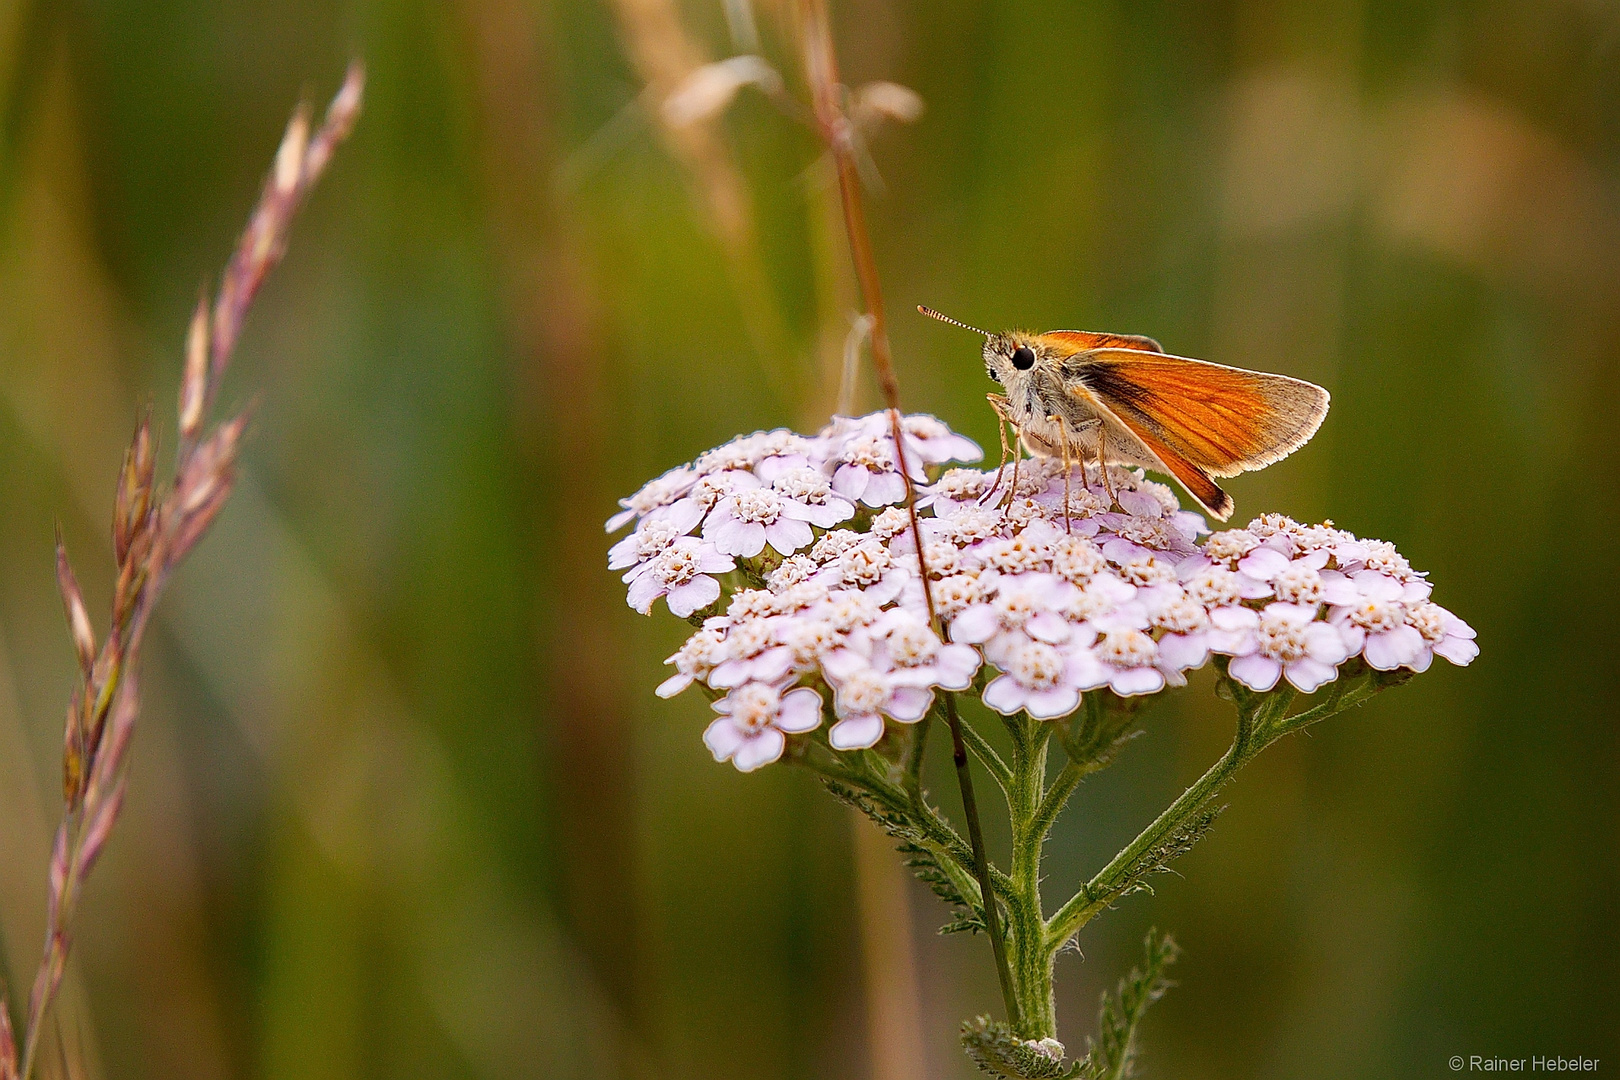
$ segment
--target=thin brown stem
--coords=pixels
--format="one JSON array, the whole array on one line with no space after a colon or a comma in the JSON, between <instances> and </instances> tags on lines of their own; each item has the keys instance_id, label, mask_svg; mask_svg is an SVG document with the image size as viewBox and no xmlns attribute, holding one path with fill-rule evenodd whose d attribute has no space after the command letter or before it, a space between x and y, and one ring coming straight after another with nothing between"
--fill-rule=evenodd
<instances>
[{"instance_id":1,"label":"thin brown stem","mask_svg":"<svg viewBox=\"0 0 1620 1080\"><path fill-rule=\"evenodd\" d=\"M854 149L854 129L843 109L842 91L825 0L801 0L802 27L805 43L807 73L817 127L833 159L852 259L870 321L872 357L879 387L888 410L897 465L905 485L908 516L928 619L938 633L939 627L915 503L915 491L905 447L898 380L894 370L882 289L864 211L858 161ZM1019 1011L982 833L964 735L954 695L947 690L943 694L947 722L952 736L953 757L983 902L986 930L992 946L1009 1021L1018 1026Z\"/></svg>"}]
</instances>

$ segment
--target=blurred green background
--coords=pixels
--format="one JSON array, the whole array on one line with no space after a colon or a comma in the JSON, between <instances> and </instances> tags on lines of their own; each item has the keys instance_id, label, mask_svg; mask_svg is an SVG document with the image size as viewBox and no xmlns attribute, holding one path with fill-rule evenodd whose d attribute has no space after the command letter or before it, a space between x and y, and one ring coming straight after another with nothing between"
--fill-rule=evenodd
<instances>
[{"instance_id":1,"label":"blurred green background","mask_svg":"<svg viewBox=\"0 0 1620 1080\"><path fill-rule=\"evenodd\" d=\"M857 871L855 823L806 776L776 768L746 778L707 759L702 701L651 696L682 626L625 609L600 523L643 480L741 431L825 419L853 297L819 152L806 129L748 90L716 127L672 136L655 107L674 74L747 47L751 13L766 57L803 93L788 0L215 0L13 0L0 6L0 932L13 995L30 984L42 933L47 836L58 811L60 720L74 671L50 564L58 518L95 612L111 598L108 510L119 457L142 401L170 410L188 311L229 254L293 103L328 96L352 54L370 65L367 112L304 215L249 324L225 400L264 394L240 492L164 602L124 823L90 888L47 1075L138 1077L968 1077L955 1025L998 1001L984 940L932 936L945 912L909 882L881 949L862 948L858 881L880 896L896 879ZM1239 779L1215 833L1158 887L1090 927L1060 969L1062 1035L1076 1047L1150 923L1174 930L1186 949L1177 989L1147 1021L1143 1076L1193 1078L1435 1077L1451 1054L1588 1056L1620 1069L1620 596L1614 586L1620 506L1620 10L1609 0L1241 0L1212 4L976 0L853 0L833 5L847 82L889 78L919 91L929 111L871 143L884 187L870 205L906 402L994 445L975 341L908 313L920 301L979 324L1151 333L1175 352L1316 379L1335 395L1323 432L1288 462L1233 483L1239 521L1271 509L1395 541L1479 633L1483 653L1270 751ZM1049 850L1054 903L1220 754L1231 723L1206 674L1147 716L1148 736L1083 790ZM890 1062L874 1073L868 986L908 987L907 948L915 959Z\"/></svg>"}]
</instances>

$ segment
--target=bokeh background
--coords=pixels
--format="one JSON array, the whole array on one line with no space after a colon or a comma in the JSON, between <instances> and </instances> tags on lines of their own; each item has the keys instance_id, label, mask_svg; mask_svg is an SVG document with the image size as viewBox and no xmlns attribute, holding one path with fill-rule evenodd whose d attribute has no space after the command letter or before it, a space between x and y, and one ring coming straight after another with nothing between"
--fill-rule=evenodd
<instances>
[{"instance_id":1,"label":"bokeh background","mask_svg":"<svg viewBox=\"0 0 1620 1080\"><path fill-rule=\"evenodd\" d=\"M38 958L61 726L74 668L51 570L52 522L60 520L95 611L111 597L108 513L116 466L142 401L170 409L186 316L231 249L292 104L329 95L352 54L371 70L366 116L294 230L292 249L253 313L225 398L263 396L240 493L164 602L124 823L90 890L47 1074L104 1077L966 1078L955 1025L998 1000L985 942L933 936L944 915L807 776L776 768L746 778L707 759L702 701L651 696L681 625L625 609L600 523L639 482L740 431L825 419L854 298L824 163L807 128L748 90L717 125L671 132L657 104L695 64L756 48L803 94L789 0L9 0L0 7L0 931L9 986L26 989ZM906 401L994 445L974 339L907 313L923 301L981 325L1072 326L1152 334L1176 352L1302 376L1331 389L1335 407L1314 443L1285 463L1233 483L1240 517L1272 509L1394 540L1479 631L1483 653L1269 751L1227 792L1228 813L1173 877L1089 927L1061 970L1063 1036L1076 1047L1150 924L1173 929L1186 949L1178 987L1145 1023L1145 1077L1435 1077L1451 1054L1588 1056L1620 1068L1620 597L1614 587L1620 507L1620 11L1610 0L1236 0L1215 4L1041 0L848 0L833 7L847 81L896 80L923 96L925 116L875 134L872 218ZM1153 711L1125 761L1084 788L1050 849L1053 892L1087 874L1221 752L1231 723L1206 677Z\"/></svg>"}]
</instances>

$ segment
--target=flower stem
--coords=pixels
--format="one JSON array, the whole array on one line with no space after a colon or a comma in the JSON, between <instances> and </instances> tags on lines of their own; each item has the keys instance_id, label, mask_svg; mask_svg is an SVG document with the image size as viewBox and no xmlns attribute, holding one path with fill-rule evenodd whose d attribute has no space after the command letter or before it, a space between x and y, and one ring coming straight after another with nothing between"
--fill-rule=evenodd
<instances>
[{"instance_id":1,"label":"flower stem","mask_svg":"<svg viewBox=\"0 0 1620 1080\"><path fill-rule=\"evenodd\" d=\"M1009 906L1020 1014L1014 1019L1014 1028L1025 1039L1055 1037L1056 1029L1052 985L1052 956L1044 947L1045 928L1039 888L1044 829L1035 827L1040 808L1045 799L1044 781L1051 727L1022 715L1016 721L1013 781L1008 790L1008 805L1013 837L1012 878L1016 901Z\"/></svg>"},{"instance_id":2,"label":"flower stem","mask_svg":"<svg viewBox=\"0 0 1620 1080\"><path fill-rule=\"evenodd\" d=\"M1173 841L1178 832L1190 827L1234 774L1262 751L1282 737L1363 702L1402 679L1370 672L1360 684L1336 683L1324 702L1290 717L1285 714L1297 695L1288 685L1263 694L1253 693L1223 678L1225 694L1237 705L1238 722L1234 740L1224 755L1053 915L1047 923L1046 948L1054 954L1088 921L1142 878L1145 861Z\"/></svg>"},{"instance_id":3,"label":"flower stem","mask_svg":"<svg viewBox=\"0 0 1620 1080\"><path fill-rule=\"evenodd\" d=\"M1048 925L1046 944L1055 952L1099 911L1117 898L1144 858L1205 807L1224 784L1266 744L1253 740L1253 718L1241 713L1237 731L1232 744L1221 758L1120 852L1053 916Z\"/></svg>"}]
</instances>

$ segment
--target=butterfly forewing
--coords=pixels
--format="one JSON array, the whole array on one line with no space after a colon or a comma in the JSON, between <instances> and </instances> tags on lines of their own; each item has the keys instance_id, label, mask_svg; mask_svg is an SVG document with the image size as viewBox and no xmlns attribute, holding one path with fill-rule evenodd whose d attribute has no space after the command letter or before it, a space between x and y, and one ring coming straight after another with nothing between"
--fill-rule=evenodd
<instances>
[{"instance_id":1,"label":"butterfly forewing","mask_svg":"<svg viewBox=\"0 0 1620 1080\"><path fill-rule=\"evenodd\" d=\"M1300 380L1138 349L1096 348L1074 356L1064 363L1065 376L1070 374L1138 436L1160 444L1204 471L1220 476L1230 476L1275 462L1303 445L1316 431L1326 413L1330 396L1322 388Z\"/></svg>"},{"instance_id":2,"label":"butterfly forewing","mask_svg":"<svg viewBox=\"0 0 1620 1080\"><path fill-rule=\"evenodd\" d=\"M1078 352L1106 349L1122 349L1163 353L1163 347L1153 338L1140 335L1126 335L1064 330L1052 331L1039 335L1043 339L1058 341Z\"/></svg>"}]
</instances>

